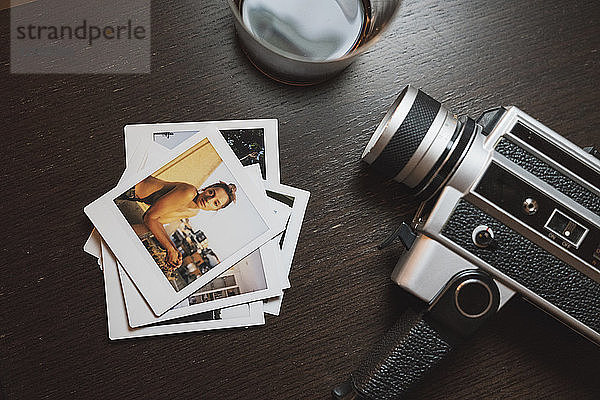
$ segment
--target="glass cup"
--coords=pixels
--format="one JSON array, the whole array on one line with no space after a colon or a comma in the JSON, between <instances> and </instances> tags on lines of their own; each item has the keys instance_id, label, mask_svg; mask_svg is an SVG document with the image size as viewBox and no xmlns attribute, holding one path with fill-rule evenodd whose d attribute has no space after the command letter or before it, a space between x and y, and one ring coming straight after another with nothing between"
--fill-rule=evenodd
<instances>
[{"instance_id":1,"label":"glass cup","mask_svg":"<svg viewBox=\"0 0 600 400\"><path fill-rule=\"evenodd\" d=\"M237 34L242 47L249 59L261 72L278 81L289 84L308 85L320 83L334 76L352 63L354 59L367 50L373 45L393 18L400 5L401 0L228 0L234 18Z\"/></svg>"}]
</instances>

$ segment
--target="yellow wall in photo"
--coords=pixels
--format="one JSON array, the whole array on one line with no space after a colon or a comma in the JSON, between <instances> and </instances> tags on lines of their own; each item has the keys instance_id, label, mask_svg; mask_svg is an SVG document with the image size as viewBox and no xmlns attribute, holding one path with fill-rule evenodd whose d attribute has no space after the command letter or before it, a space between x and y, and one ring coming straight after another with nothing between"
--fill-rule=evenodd
<instances>
[{"instance_id":1,"label":"yellow wall in photo","mask_svg":"<svg viewBox=\"0 0 600 400\"><path fill-rule=\"evenodd\" d=\"M200 142L157 171L151 176L168 181L175 182L183 182L191 184L200 189L205 181L216 168L221 164L222 160L208 139L205 139Z\"/></svg>"}]
</instances>

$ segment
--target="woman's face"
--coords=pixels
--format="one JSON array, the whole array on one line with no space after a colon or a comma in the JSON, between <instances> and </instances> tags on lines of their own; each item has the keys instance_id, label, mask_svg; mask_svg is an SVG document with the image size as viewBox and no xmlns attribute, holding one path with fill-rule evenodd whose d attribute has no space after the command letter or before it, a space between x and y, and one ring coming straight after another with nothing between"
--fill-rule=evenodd
<instances>
[{"instance_id":1,"label":"woman's face","mask_svg":"<svg viewBox=\"0 0 600 400\"><path fill-rule=\"evenodd\" d=\"M218 210L226 205L229 201L229 197L224 189L220 187L215 187L211 188L208 188L199 193L196 202L199 208L205 210L210 211L214 211Z\"/></svg>"}]
</instances>

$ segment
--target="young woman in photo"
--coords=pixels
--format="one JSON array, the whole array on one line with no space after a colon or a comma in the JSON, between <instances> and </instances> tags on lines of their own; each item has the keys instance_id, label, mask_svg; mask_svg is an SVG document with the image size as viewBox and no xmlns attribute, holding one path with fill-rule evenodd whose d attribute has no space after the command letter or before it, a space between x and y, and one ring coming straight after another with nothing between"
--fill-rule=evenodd
<instances>
[{"instance_id":1,"label":"young woman in photo","mask_svg":"<svg viewBox=\"0 0 600 400\"><path fill-rule=\"evenodd\" d=\"M176 182L170 182L149 176L128 190L116 199L144 203L150 206L139 221L132 221L129 217L128 220L139 237L151 233L166 251L165 261L170 270L182 265L182 256L165 230L163 224L166 224L195 216L200 210L209 211L217 211L226 207L236 200L236 184L227 184L221 181L210 185L199 191L196 187L188 183Z\"/></svg>"}]
</instances>

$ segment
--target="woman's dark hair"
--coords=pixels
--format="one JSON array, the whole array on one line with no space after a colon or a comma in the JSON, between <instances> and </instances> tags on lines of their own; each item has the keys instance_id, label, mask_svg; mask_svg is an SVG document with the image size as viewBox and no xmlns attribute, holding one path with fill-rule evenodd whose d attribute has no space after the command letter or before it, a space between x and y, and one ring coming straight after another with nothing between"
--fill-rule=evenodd
<instances>
[{"instance_id":1,"label":"woman's dark hair","mask_svg":"<svg viewBox=\"0 0 600 400\"><path fill-rule=\"evenodd\" d=\"M212 184L204 188L203 191L212 188L221 188L225 191L228 196L228 202L224 204L221 208L221 209L226 207L231 203L236 201L236 189L237 191L236 185L232 183L230 184L226 184L225 182L221 181L220 182Z\"/></svg>"}]
</instances>

